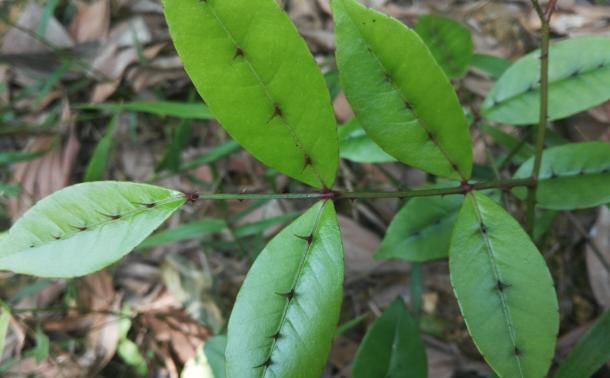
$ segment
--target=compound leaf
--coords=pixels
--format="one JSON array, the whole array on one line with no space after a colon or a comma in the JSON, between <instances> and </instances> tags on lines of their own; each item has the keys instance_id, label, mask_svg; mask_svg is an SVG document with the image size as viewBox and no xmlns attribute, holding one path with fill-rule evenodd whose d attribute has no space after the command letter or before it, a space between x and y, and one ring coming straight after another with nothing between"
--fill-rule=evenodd
<instances>
[{"instance_id":1,"label":"compound leaf","mask_svg":"<svg viewBox=\"0 0 610 378\"><path fill-rule=\"evenodd\" d=\"M554 120L564 118L600 104L610 99L610 92L606 89L610 87L610 38L599 36L589 36L569 39L552 45L549 52L549 119ZM540 90L539 80L540 76L540 51L537 50L518 60L503 74L482 105L482 114L490 120L509 124L524 125L537 123L539 118Z\"/></svg>"},{"instance_id":2,"label":"compound leaf","mask_svg":"<svg viewBox=\"0 0 610 378\"><path fill-rule=\"evenodd\" d=\"M443 69L449 78L458 78L463 76L471 63L473 54L473 45L471 33L468 29L460 23L450 18L441 16L431 15L426 15L419 18L414 30L415 30L428 47L434 58Z\"/></svg>"},{"instance_id":3,"label":"compound leaf","mask_svg":"<svg viewBox=\"0 0 610 378\"><path fill-rule=\"evenodd\" d=\"M331 187L334 183L339 157L335 118L325 81L305 43L288 17L273 0L240 0L236 1L210 0L165 0L164 4L166 17L174 44L189 76L215 116L234 139L263 163L314 187Z\"/></svg>"},{"instance_id":4,"label":"compound leaf","mask_svg":"<svg viewBox=\"0 0 610 378\"><path fill-rule=\"evenodd\" d=\"M591 376L610 359L610 329L610 310L605 312L585 334L578 342L570 352L566 358L561 364L557 373L556 378L587 378Z\"/></svg>"},{"instance_id":5,"label":"compound leaf","mask_svg":"<svg viewBox=\"0 0 610 378\"><path fill-rule=\"evenodd\" d=\"M352 370L354 378L400 377L411 378L425 378L427 374L426 355L423 343L420 337L417 325L407 311L402 300L396 299L380 317L375 321L366 334L357 352Z\"/></svg>"},{"instance_id":6,"label":"compound leaf","mask_svg":"<svg viewBox=\"0 0 610 378\"><path fill-rule=\"evenodd\" d=\"M593 207L610 203L610 144L603 142L587 142L583 143L575 143L554 147L544 151L542 161L537 191L537 204L540 208L559 210L569 210ZM515 178L525 178L531 176L534 163L533 157L521 166L515 174ZM518 197L523 198L527 197L527 190L523 188L513 190Z\"/></svg>"},{"instance_id":7,"label":"compound leaf","mask_svg":"<svg viewBox=\"0 0 610 378\"><path fill-rule=\"evenodd\" d=\"M343 254L338 225L333 203L326 200L315 205L276 236L261 253L253 265L240 290L228 324L228 342L226 352L228 377L319 377L325 365L337 324L342 297L343 271Z\"/></svg>"},{"instance_id":8,"label":"compound leaf","mask_svg":"<svg viewBox=\"0 0 610 378\"><path fill-rule=\"evenodd\" d=\"M397 258L415 262L420 262L443 258L448 256L451 233L460 208L463 202L463 195L451 195L442 197L422 197L409 200L394 217L387 230L384 238L374 257L382 259Z\"/></svg>"},{"instance_id":9,"label":"compound leaf","mask_svg":"<svg viewBox=\"0 0 610 378\"><path fill-rule=\"evenodd\" d=\"M500 377L544 377L552 360L559 324L558 305L551 275L540 253L520 226L503 208L481 193L474 192L467 195L454 229L450 250L450 272L452 285L467 327L483 357Z\"/></svg>"},{"instance_id":10,"label":"compound leaf","mask_svg":"<svg viewBox=\"0 0 610 378\"><path fill-rule=\"evenodd\" d=\"M127 254L151 233L185 202L185 196L179 192L150 185L122 182L106 181L78 184L58 191L43 199L25 213L10 229L7 236L0 240L0 269L43 277L72 277L85 275L104 268Z\"/></svg>"},{"instance_id":11,"label":"compound leaf","mask_svg":"<svg viewBox=\"0 0 610 378\"><path fill-rule=\"evenodd\" d=\"M416 33L398 21L375 11L364 7L353 0L334 0L332 4L336 28L337 49L336 53L342 84L348 99L367 134L387 153L402 162L436 175L457 179L466 179L470 177L472 168L472 153L468 130L468 125L454 90L446 76L428 49Z\"/></svg>"}]
</instances>

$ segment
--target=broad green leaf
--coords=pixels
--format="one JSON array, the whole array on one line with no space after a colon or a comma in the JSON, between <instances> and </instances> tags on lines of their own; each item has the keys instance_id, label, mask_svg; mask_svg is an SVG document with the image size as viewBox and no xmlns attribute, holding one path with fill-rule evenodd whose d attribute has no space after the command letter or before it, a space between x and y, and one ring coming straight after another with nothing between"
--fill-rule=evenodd
<instances>
[{"instance_id":1,"label":"broad green leaf","mask_svg":"<svg viewBox=\"0 0 610 378\"><path fill-rule=\"evenodd\" d=\"M202 345L196 349L194 356L187 360L181 373L179 378L216 378L212 370L207 357L204 351L203 345Z\"/></svg>"},{"instance_id":2,"label":"broad green leaf","mask_svg":"<svg viewBox=\"0 0 610 378\"><path fill-rule=\"evenodd\" d=\"M336 27L337 61L345 93L359 120L369 136L387 153L402 162L436 175L457 179L470 178L472 166L472 154L467 122L454 90L446 76L428 49L416 33L398 21L375 11L364 7L354 0L334 0L332 4Z\"/></svg>"},{"instance_id":3,"label":"broad green leaf","mask_svg":"<svg viewBox=\"0 0 610 378\"><path fill-rule=\"evenodd\" d=\"M390 156L371 140L355 117L345 124L339 127L338 131L340 147L340 157L352 161L360 163L374 163L395 162L394 158Z\"/></svg>"},{"instance_id":4,"label":"broad green leaf","mask_svg":"<svg viewBox=\"0 0 610 378\"><path fill-rule=\"evenodd\" d=\"M483 71L495 78L501 77L504 72L511 66L511 62L509 60L499 57L491 55L485 54L475 53L472 57L471 63L473 67Z\"/></svg>"},{"instance_id":5,"label":"broad green leaf","mask_svg":"<svg viewBox=\"0 0 610 378\"><path fill-rule=\"evenodd\" d=\"M226 222L221 219L208 219L210 218L184 224L179 226L161 231L154 234L145 239L136 249L141 249L156 246L164 245L188 239L197 238L213 233L221 231L227 227Z\"/></svg>"},{"instance_id":6,"label":"broad green leaf","mask_svg":"<svg viewBox=\"0 0 610 378\"><path fill-rule=\"evenodd\" d=\"M209 364L213 372L215 378L225 378L225 357L224 355L226 347L227 341L227 337L224 335L220 335L209 338L205 341L204 350Z\"/></svg>"},{"instance_id":7,"label":"broad green leaf","mask_svg":"<svg viewBox=\"0 0 610 378\"><path fill-rule=\"evenodd\" d=\"M518 223L504 209L481 193L474 192L467 195L453 232L450 250L450 272L452 285L469 332L481 354L500 377L544 377L552 360L559 325L558 304L551 276L542 256Z\"/></svg>"},{"instance_id":8,"label":"broad green leaf","mask_svg":"<svg viewBox=\"0 0 610 378\"><path fill-rule=\"evenodd\" d=\"M0 301L0 358L3 354L6 337L8 329L10 322L10 315L9 308L4 303Z\"/></svg>"},{"instance_id":9,"label":"broad green leaf","mask_svg":"<svg viewBox=\"0 0 610 378\"><path fill-rule=\"evenodd\" d=\"M76 108L85 109L110 110L114 112L123 111L127 111L152 114L160 116L168 116L186 119L197 119L206 120L213 119L213 116L206 105L201 103L188 103L165 101L135 101L137 102L117 103L83 104L75 106Z\"/></svg>"},{"instance_id":10,"label":"broad green leaf","mask_svg":"<svg viewBox=\"0 0 610 378\"><path fill-rule=\"evenodd\" d=\"M555 378L587 378L592 376L600 368L610 360L610 311L606 311L585 334L578 342L570 352L566 358L561 364Z\"/></svg>"},{"instance_id":11,"label":"broad green leaf","mask_svg":"<svg viewBox=\"0 0 610 378\"><path fill-rule=\"evenodd\" d=\"M80 184L69 187L56 192L40 201L23 215L11 228L7 236L0 240L0 270L5 270L44 277L72 277L85 275L101 269L116 261L128 253L151 233L185 202L185 196L179 192L150 185L122 182L107 181Z\"/></svg>"},{"instance_id":12,"label":"broad green leaf","mask_svg":"<svg viewBox=\"0 0 610 378\"><path fill-rule=\"evenodd\" d=\"M586 142L565 145L551 148L544 151L538 184L537 195L537 205L542 208L557 210L569 210L593 207L610 203L610 144L603 142ZM522 165L515 174L515 178L528 178L532 173L534 159L532 158ZM523 199L527 196L527 188L518 188L513 190L517 196Z\"/></svg>"},{"instance_id":13,"label":"broad green leaf","mask_svg":"<svg viewBox=\"0 0 610 378\"><path fill-rule=\"evenodd\" d=\"M443 69L449 78L457 79L463 76L466 72L472 60L473 50L473 45L471 33L464 25L450 18L441 16L431 15L426 15L419 18L415 28L414 29L428 47L434 58Z\"/></svg>"},{"instance_id":14,"label":"broad green leaf","mask_svg":"<svg viewBox=\"0 0 610 378\"><path fill-rule=\"evenodd\" d=\"M113 116L107 129L104 135L95 148L91 158L87 166L85 174L84 181L99 181L105 178L104 177L114 133L118 125L118 118L119 114L117 111Z\"/></svg>"},{"instance_id":15,"label":"broad green leaf","mask_svg":"<svg viewBox=\"0 0 610 378\"><path fill-rule=\"evenodd\" d=\"M342 248L338 225L333 202L319 202L275 237L260 254L248 274L239 292L228 326L228 342L226 351L227 367L227 377L319 377L325 365L337 324L341 304L344 269Z\"/></svg>"},{"instance_id":16,"label":"broad green leaf","mask_svg":"<svg viewBox=\"0 0 610 378\"><path fill-rule=\"evenodd\" d=\"M367 332L355 356L352 372L354 378L400 377L411 378L425 378L427 374L426 355L424 346L419 334L418 327L407 311L401 299L396 299L380 317L375 321Z\"/></svg>"},{"instance_id":17,"label":"broad green leaf","mask_svg":"<svg viewBox=\"0 0 610 378\"><path fill-rule=\"evenodd\" d=\"M460 208L463 202L463 195L452 195L441 197L422 197L409 200L394 217L387 230L384 238L374 258L382 259L397 258L417 262L427 261L448 256L451 233Z\"/></svg>"},{"instance_id":18,"label":"broad green leaf","mask_svg":"<svg viewBox=\"0 0 610 378\"><path fill-rule=\"evenodd\" d=\"M602 36L590 36L569 39L550 46L549 59L549 119L554 120L564 118L600 104L610 99L610 91L606 88L610 87L610 38ZM539 82L540 70L539 49L518 60L503 74L482 105L482 113L486 118L498 122L519 125L536 124L539 118L540 88Z\"/></svg>"},{"instance_id":19,"label":"broad green leaf","mask_svg":"<svg viewBox=\"0 0 610 378\"><path fill-rule=\"evenodd\" d=\"M266 165L314 187L331 187L334 183L338 162L338 144L334 114L325 81L305 43L288 17L274 0L242 0L230 1L208 0L165 0L165 13L173 41L187 73L215 116L234 139Z\"/></svg>"}]
</instances>

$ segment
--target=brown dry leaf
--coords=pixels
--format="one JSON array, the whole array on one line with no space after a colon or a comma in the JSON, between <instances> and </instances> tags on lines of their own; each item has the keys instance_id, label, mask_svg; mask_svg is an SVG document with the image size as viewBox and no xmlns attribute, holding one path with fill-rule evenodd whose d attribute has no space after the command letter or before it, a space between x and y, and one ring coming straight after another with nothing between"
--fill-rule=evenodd
<instances>
[{"instance_id":1,"label":"brown dry leaf","mask_svg":"<svg viewBox=\"0 0 610 378\"><path fill-rule=\"evenodd\" d=\"M602 104L589 110L588 109L588 113L598 121L602 123L610 124L610 101L609 101Z\"/></svg>"},{"instance_id":2,"label":"brown dry leaf","mask_svg":"<svg viewBox=\"0 0 610 378\"><path fill-rule=\"evenodd\" d=\"M86 337L86 351L79 359L79 364L89 368L92 373L98 371L106 365L114 355L117 349L119 338L119 325L120 297L115 291L112 279L109 273L104 270L85 277L81 280L79 294L79 304L90 312L85 318L88 331Z\"/></svg>"},{"instance_id":3,"label":"brown dry leaf","mask_svg":"<svg viewBox=\"0 0 610 378\"><path fill-rule=\"evenodd\" d=\"M603 265L602 265L591 247L587 245L586 256L586 260L588 271L589 281L595 298L600 306L606 309L610 308L610 273L606 271ZM591 240L600 250L607 261L610 261L610 211L607 207L603 206L600 211L599 216L595 225L591 232Z\"/></svg>"},{"instance_id":4,"label":"brown dry leaf","mask_svg":"<svg viewBox=\"0 0 610 378\"><path fill-rule=\"evenodd\" d=\"M343 91L341 91L334 100L333 105L337 119L341 122L344 122L354 117L354 113Z\"/></svg>"},{"instance_id":5,"label":"brown dry leaf","mask_svg":"<svg viewBox=\"0 0 610 378\"><path fill-rule=\"evenodd\" d=\"M77 43L96 41L107 36L110 24L110 0L98 0L92 3L88 4L78 1L76 2L77 12L70 26L70 32Z\"/></svg>"},{"instance_id":6,"label":"brown dry leaf","mask_svg":"<svg viewBox=\"0 0 610 378\"><path fill-rule=\"evenodd\" d=\"M41 42L27 33L14 27L13 26L4 36L0 45L0 52L4 54L18 54L48 52L50 49ZM56 48L70 48L74 47L74 43L68 33L64 28L54 17L50 17L44 37L50 44ZM16 24L22 29L26 29L36 33L38 27L43 13L43 9L33 1L30 1L25 8L19 17Z\"/></svg>"},{"instance_id":7,"label":"brown dry leaf","mask_svg":"<svg viewBox=\"0 0 610 378\"><path fill-rule=\"evenodd\" d=\"M63 144L59 142L59 138L52 136L39 136L34 138L26 149L28 151L38 151L50 149L44 156L36 160L15 164L13 175L13 181L21 185L22 189L20 196L11 199L9 203L9 210L11 217L14 221L38 200L64 187L68 184L74 162L81 145L77 138L74 126L74 118L70 110L68 101L65 99L60 119L60 129L69 132L68 140Z\"/></svg>"}]
</instances>

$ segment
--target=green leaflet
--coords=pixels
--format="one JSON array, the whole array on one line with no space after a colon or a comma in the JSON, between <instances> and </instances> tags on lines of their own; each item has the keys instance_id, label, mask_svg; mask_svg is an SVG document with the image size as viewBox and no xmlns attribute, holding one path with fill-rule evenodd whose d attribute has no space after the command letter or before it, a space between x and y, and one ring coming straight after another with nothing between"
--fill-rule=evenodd
<instances>
[{"instance_id":1,"label":"green leaflet","mask_svg":"<svg viewBox=\"0 0 610 378\"><path fill-rule=\"evenodd\" d=\"M549 120L561 119L600 104L610 99L610 91L606 88L610 87L610 38L599 36L590 36L569 39L550 46L549 59ZM540 98L539 83L540 68L539 51L537 50L518 60L503 74L482 105L482 114L493 121L519 125L534 124L538 122Z\"/></svg>"},{"instance_id":2,"label":"green leaflet","mask_svg":"<svg viewBox=\"0 0 610 378\"><path fill-rule=\"evenodd\" d=\"M356 354L352 370L354 378L402 377L407 378L425 378L427 374L426 355L424 346L419 334L417 325L408 313L401 299L396 299L380 317L375 321L366 334Z\"/></svg>"},{"instance_id":3,"label":"green leaflet","mask_svg":"<svg viewBox=\"0 0 610 378\"><path fill-rule=\"evenodd\" d=\"M331 187L334 183L338 161L338 144L334 114L325 81L305 43L288 17L273 0L179 0L165 0L166 17L175 46L193 83L223 127L246 149L265 164L314 187Z\"/></svg>"},{"instance_id":4,"label":"green leaflet","mask_svg":"<svg viewBox=\"0 0 610 378\"><path fill-rule=\"evenodd\" d=\"M555 378L586 378L590 377L610 359L610 329L610 311L606 311L585 334L574 347L560 366Z\"/></svg>"},{"instance_id":5,"label":"green leaflet","mask_svg":"<svg viewBox=\"0 0 610 378\"><path fill-rule=\"evenodd\" d=\"M569 210L593 207L610 203L610 144L603 142L586 142L563 145L551 148L544 151L538 184L537 195L537 204L540 208L559 210ZM525 178L531 175L534 162L533 158L522 165L515 174L515 178ZM523 188L514 189L515 194L522 199L527 196L527 190Z\"/></svg>"},{"instance_id":6,"label":"green leaflet","mask_svg":"<svg viewBox=\"0 0 610 378\"><path fill-rule=\"evenodd\" d=\"M87 166L85 174L84 181L96 181L103 180L109 155L114 133L118 125L118 118L119 114L117 111L113 116L109 125L104 135L95 148L92 156Z\"/></svg>"},{"instance_id":7,"label":"green leaflet","mask_svg":"<svg viewBox=\"0 0 610 378\"><path fill-rule=\"evenodd\" d=\"M274 238L260 254L248 274L239 292L229 322L226 355L228 377L319 377L325 365L337 324L342 298L342 290L344 270L341 240L333 203L326 201L318 203L288 226Z\"/></svg>"},{"instance_id":8,"label":"green leaflet","mask_svg":"<svg viewBox=\"0 0 610 378\"><path fill-rule=\"evenodd\" d=\"M455 79L463 76L466 72L472 60L473 50L473 45L471 33L468 29L460 23L450 18L446 17L431 15L426 15L419 18L415 28L414 29L428 47L434 58L443 69L449 78Z\"/></svg>"},{"instance_id":9,"label":"green leaflet","mask_svg":"<svg viewBox=\"0 0 610 378\"><path fill-rule=\"evenodd\" d=\"M375 255L379 259L397 258L415 262L423 262L448 256L451 233L460 208L463 202L463 195L451 195L442 197L427 197L413 198L406 203L395 216L388 228L381 244Z\"/></svg>"},{"instance_id":10,"label":"green leaflet","mask_svg":"<svg viewBox=\"0 0 610 378\"><path fill-rule=\"evenodd\" d=\"M450 269L452 285L467 327L483 357L500 377L544 377L552 360L559 324L558 305L552 279L540 253L520 226L505 210L481 193L473 192L467 196L453 232L450 251Z\"/></svg>"},{"instance_id":11,"label":"green leaflet","mask_svg":"<svg viewBox=\"0 0 610 378\"><path fill-rule=\"evenodd\" d=\"M89 109L110 110L114 112L123 111L127 111L152 114L163 117L168 116L186 119L198 119L205 120L214 119L212 115L205 104L199 103L187 103L167 101L134 101L136 102L118 103L84 104L75 106L76 108L85 109Z\"/></svg>"},{"instance_id":12,"label":"green leaflet","mask_svg":"<svg viewBox=\"0 0 610 378\"><path fill-rule=\"evenodd\" d=\"M492 55L476 53L472 55L471 65L476 68L485 72L494 78L498 78L511 66L511 62L504 58L499 57Z\"/></svg>"},{"instance_id":13,"label":"green leaflet","mask_svg":"<svg viewBox=\"0 0 610 378\"><path fill-rule=\"evenodd\" d=\"M178 208L185 203L185 196L179 192L149 185L121 182L107 181L79 184L60 190L43 199L25 213L11 228L7 236L0 240L0 270L7 270L44 277L72 277L85 275L104 268L127 254L151 233Z\"/></svg>"},{"instance_id":14,"label":"green leaflet","mask_svg":"<svg viewBox=\"0 0 610 378\"><path fill-rule=\"evenodd\" d=\"M386 152L402 162L436 175L457 179L469 179L472 168L472 153L468 130L468 125L456 95L449 81L417 34L396 20L372 10L365 8L353 0L334 0L332 4L336 28L337 49L336 56L345 93L359 120L369 136Z\"/></svg>"},{"instance_id":15,"label":"green leaflet","mask_svg":"<svg viewBox=\"0 0 610 378\"><path fill-rule=\"evenodd\" d=\"M370 139L356 118L354 118L338 128L338 132L340 147L340 157L354 162L363 163L375 163L394 162L395 160L381 149L377 144Z\"/></svg>"}]
</instances>

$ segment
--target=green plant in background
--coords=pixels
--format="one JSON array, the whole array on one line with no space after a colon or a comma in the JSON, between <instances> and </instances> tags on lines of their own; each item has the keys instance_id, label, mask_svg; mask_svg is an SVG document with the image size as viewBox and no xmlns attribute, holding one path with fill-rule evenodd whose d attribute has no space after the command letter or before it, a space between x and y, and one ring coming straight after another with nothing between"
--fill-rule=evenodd
<instances>
[{"instance_id":1,"label":"green plant in background","mask_svg":"<svg viewBox=\"0 0 610 378\"><path fill-rule=\"evenodd\" d=\"M290 19L273 0L166 0L164 6L172 38L188 74L208 106L170 104L142 110L165 114L191 112L193 118L214 116L243 148L270 167L314 188L312 192L276 194L190 194L143 184L102 181L73 185L42 200L24 215L0 241L0 269L46 277L77 277L102 269L136 248L181 205L198 200L259 199L315 200L319 201L285 228L261 252L244 281L229 321L226 343L226 374L230 377L317 377L323 371L335 331L342 301L343 253L334 202L345 199L410 198L396 215L375 257L421 262L448 257L452 285L471 337L490 367L501 377L545 377L553 359L559 324L558 306L552 278L540 252L522 227L499 203L499 189L527 201L530 232L533 236L536 209L572 210L610 203L610 144L599 142L560 145L544 150L548 118L560 119L610 99L610 38L584 37L549 45L549 22L552 12L533 2L544 27L542 47L511 65L498 58L473 54L470 33L460 25L443 17L425 16L413 30L394 19L349 0L332 0L337 46L336 57L341 84L357 117L337 130L325 79ZM482 180L474 171L468 120L449 79L460 78L471 65L500 78L482 106L483 118L522 126L538 122L535 147L511 139L491 125L481 129L512 149L523 163L512 179ZM353 363L355 377L426 377L426 357L417 322L398 299L370 326ZM439 177L434 184L425 188L395 192L342 192L333 190L339 157L361 162L398 161ZM610 343L598 335L608 329L606 314L560 368L561 375L573 377L591 373L607 359ZM167 243L185 235L223 228L223 220L210 220L169 230L144 243ZM102 179L116 118L97 148L87 171L88 179ZM594 348L596 352L582 369L580 356ZM0 316L0 336L9 316L4 307ZM230 143L214 153L219 156L238 147ZM140 111L142 104L117 104L113 109L131 106ZM212 370L219 370L217 357Z\"/></svg>"}]
</instances>

